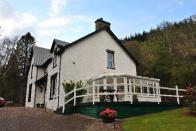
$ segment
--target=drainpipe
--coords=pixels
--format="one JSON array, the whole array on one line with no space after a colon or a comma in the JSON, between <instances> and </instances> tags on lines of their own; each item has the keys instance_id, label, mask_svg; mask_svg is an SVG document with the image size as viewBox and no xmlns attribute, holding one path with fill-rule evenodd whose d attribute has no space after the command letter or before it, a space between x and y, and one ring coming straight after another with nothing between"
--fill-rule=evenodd
<instances>
[{"instance_id":1,"label":"drainpipe","mask_svg":"<svg viewBox=\"0 0 196 131\"><path fill-rule=\"evenodd\" d=\"M36 83L34 83L35 88L34 101L34 107L36 107L35 103L36 105ZM38 73L38 67L36 66L35 65L36 69L36 80L34 81L37 81Z\"/></svg>"},{"instance_id":2,"label":"drainpipe","mask_svg":"<svg viewBox=\"0 0 196 131\"><path fill-rule=\"evenodd\" d=\"M60 77L61 65L61 53L60 55L60 59L59 72L59 77L58 90L58 99L57 108L59 108L59 100L60 88Z\"/></svg>"}]
</instances>

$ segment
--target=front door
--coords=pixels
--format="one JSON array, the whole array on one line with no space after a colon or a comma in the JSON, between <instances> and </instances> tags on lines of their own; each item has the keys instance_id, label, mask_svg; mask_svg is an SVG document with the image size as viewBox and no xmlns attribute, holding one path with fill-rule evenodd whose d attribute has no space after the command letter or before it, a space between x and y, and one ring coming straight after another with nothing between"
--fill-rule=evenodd
<instances>
[{"instance_id":1,"label":"front door","mask_svg":"<svg viewBox=\"0 0 196 131\"><path fill-rule=\"evenodd\" d=\"M42 108L46 107L45 106L45 97L46 87L42 85L37 85L36 88L35 94L36 92L35 99L35 107Z\"/></svg>"}]
</instances>

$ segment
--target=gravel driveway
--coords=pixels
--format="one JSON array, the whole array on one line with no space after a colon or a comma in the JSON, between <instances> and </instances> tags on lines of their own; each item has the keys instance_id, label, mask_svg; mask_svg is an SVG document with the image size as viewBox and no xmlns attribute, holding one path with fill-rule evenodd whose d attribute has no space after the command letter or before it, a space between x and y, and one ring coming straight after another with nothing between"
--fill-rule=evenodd
<instances>
[{"instance_id":1,"label":"gravel driveway","mask_svg":"<svg viewBox=\"0 0 196 131\"><path fill-rule=\"evenodd\" d=\"M113 129L113 125L111 124L104 124L99 120L92 118L83 116L78 114L70 115L59 115L52 112L48 110L42 109L29 108L19 107L3 107L5 108L0 108L0 131L114 131L112 130L118 131L122 131L122 128L121 128L119 123L116 124L116 129Z\"/></svg>"}]
</instances>

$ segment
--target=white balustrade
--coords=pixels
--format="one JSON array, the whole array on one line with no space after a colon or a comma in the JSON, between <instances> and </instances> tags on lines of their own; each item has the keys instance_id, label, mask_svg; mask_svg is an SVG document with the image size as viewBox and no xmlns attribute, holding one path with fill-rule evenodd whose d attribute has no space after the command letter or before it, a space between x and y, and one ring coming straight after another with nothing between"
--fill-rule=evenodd
<instances>
[{"instance_id":1,"label":"white balustrade","mask_svg":"<svg viewBox=\"0 0 196 131\"><path fill-rule=\"evenodd\" d=\"M138 97L148 98L156 98L157 103L159 104L161 101L161 97L176 97L177 103L180 104L180 99L178 99L184 96L180 95L179 96L179 92L183 92L186 90L180 89L179 90L177 85L175 88L161 87L159 85L159 79L155 79L151 78L137 76L125 75L124 76L122 75L116 76L118 75L108 76L99 77L96 79L95 78L88 81L87 83L88 84L82 87L83 88L76 89L76 87L71 91L67 93L64 95L66 99L69 95L73 94L73 97L65 101L64 100L65 105L72 101L73 100L74 101L73 103L74 107L77 103L77 98L83 98L87 97L92 96L92 100L86 102L91 102L94 104L100 101L100 96L105 95L103 96L110 95L114 95L114 101L117 101L117 96L124 96L124 100L122 101L130 101L131 105L133 102L133 95L137 95ZM164 94L160 94L160 90L171 90L176 91L176 94L174 95ZM79 95L78 96L77 91L81 91L79 90L85 90L87 91L86 94ZM107 92L107 88L108 86L113 87L114 91L112 92ZM122 92L118 92L118 87L119 87L122 86L124 87L124 91ZM107 83L107 78L112 78L112 81L114 81L110 84ZM103 81L103 84L99 83L95 83L96 80L101 80ZM123 83L116 80L119 78L123 78ZM136 86L140 88L140 92L136 92ZM104 91L105 92L98 92L100 91L100 87L103 87ZM153 90L153 94L151 94L150 88L154 89ZM63 111L61 112L64 112L65 107L63 105ZM139 79L139 84L136 83L136 78L137 79L137 83ZM144 88L146 88L147 88L147 91L146 92ZM95 91L95 88L97 88L97 91ZM144 89L144 93L143 90L143 88ZM128 89L129 86L129 91ZM133 87L133 92L132 90Z\"/></svg>"}]
</instances>

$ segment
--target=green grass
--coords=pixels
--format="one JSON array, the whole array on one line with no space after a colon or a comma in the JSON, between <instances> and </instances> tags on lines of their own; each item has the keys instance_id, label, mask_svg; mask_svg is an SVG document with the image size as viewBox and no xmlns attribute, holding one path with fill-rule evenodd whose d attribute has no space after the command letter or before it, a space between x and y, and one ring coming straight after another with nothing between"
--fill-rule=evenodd
<instances>
[{"instance_id":1,"label":"green grass","mask_svg":"<svg viewBox=\"0 0 196 131\"><path fill-rule=\"evenodd\" d=\"M196 131L196 117L187 116L182 113L187 112L188 112L188 109L182 108L181 109L177 109L168 111L161 112L147 115L140 116L129 118L124 120L122 124L125 131Z\"/></svg>"}]
</instances>

